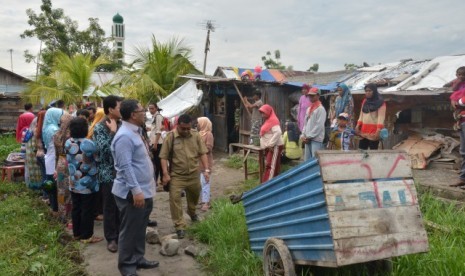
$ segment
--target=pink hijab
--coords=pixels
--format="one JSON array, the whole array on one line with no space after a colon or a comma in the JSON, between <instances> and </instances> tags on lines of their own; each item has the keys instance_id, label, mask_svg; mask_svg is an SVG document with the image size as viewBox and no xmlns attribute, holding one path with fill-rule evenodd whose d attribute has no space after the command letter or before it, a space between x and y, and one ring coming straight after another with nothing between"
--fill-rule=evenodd
<instances>
[{"instance_id":1,"label":"pink hijab","mask_svg":"<svg viewBox=\"0 0 465 276\"><path fill-rule=\"evenodd\" d=\"M268 118L266 120L263 124L260 130L260 136L262 136L267 132L273 127L277 125L280 125L280 122L275 113L273 108L270 105L266 104L261 107L260 107L259 111L267 115Z\"/></svg>"},{"instance_id":2,"label":"pink hijab","mask_svg":"<svg viewBox=\"0 0 465 276\"><path fill-rule=\"evenodd\" d=\"M212 128L212 124L210 120L206 117L200 117L197 119L198 123L198 127L200 136L203 137L209 133L210 132L211 134Z\"/></svg>"}]
</instances>

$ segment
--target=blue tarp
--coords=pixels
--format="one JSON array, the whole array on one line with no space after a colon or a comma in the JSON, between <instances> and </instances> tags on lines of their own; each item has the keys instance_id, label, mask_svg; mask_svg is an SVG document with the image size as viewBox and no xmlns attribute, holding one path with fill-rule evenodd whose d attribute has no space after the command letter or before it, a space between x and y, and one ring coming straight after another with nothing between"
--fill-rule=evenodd
<instances>
[{"instance_id":1,"label":"blue tarp","mask_svg":"<svg viewBox=\"0 0 465 276\"><path fill-rule=\"evenodd\" d=\"M334 83L324 84L314 84L311 86L319 88L320 90L324 90L332 92L336 90L339 82L332 82ZM286 82L285 84L298 87L301 87L305 84L302 82Z\"/></svg>"},{"instance_id":2,"label":"blue tarp","mask_svg":"<svg viewBox=\"0 0 465 276\"><path fill-rule=\"evenodd\" d=\"M316 84L315 84L311 86L316 87L320 89L321 90L326 90L332 92L336 90L337 88L337 84L338 86L339 82L335 82L331 83L322 85Z\"/></svg>"}]
</instances>

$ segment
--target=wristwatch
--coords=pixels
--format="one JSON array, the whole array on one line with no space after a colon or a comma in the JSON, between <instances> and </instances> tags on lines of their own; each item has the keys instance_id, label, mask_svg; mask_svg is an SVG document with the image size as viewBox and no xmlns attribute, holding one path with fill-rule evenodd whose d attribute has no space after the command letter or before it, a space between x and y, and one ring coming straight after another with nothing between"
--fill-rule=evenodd
<instances>
[{"instance_id":1,"label":"wristwatch","mask_svg":"<svg viewBox=\"0 0 465 276\"><path fill-rule=\"evenodd\" d=\"M204 172L208 173L212 172L208 169L204 169L206 170Z\"/></svg>"}]
</instances>

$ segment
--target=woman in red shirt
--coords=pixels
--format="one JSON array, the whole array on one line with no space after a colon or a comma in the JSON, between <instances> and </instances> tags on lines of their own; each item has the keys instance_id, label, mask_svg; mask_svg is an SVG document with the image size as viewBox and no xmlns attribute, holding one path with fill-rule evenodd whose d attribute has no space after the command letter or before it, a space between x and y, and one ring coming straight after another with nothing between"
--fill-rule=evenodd
<instances>
[{"instance_id":1,"label":"woman in red shirt","mask_svg":"<svg viewBox=\"0 0 465 276\"><path fill-rule=\"evenodd\" d=\"M365 150L370 149L378 149L379 142L380 138L380 132L384 127L384 123L386 111L386 105L384 101L379 93L375 84L367 84L365 87L365 99L363 100L360 115L355 130L357 135L361 136L362 138L359 143L359 149Z\"/></svg>"}]
</instances>

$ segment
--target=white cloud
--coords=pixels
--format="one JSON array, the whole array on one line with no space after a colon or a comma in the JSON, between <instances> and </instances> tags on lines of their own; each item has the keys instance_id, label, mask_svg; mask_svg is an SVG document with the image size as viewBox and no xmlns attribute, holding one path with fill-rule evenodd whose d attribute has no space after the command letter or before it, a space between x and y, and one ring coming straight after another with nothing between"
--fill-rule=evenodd
<instances>
[{"instance_id":1,"label":"white cloud","mask_svg":"<svg viewBox=\"0 0 465 276\"><path fill-rule=\"evenodd\" d=\"M463 2L458 0L444 1L419 0L405 1L395 0L384 2L370 0L348 1L336 0L250 1L242 0L234 1L208 0L195 2L184 0L171 1L167 0L154 1L144 0L123 1L119 0L81 1L60 0L52 2L54 8L64 8L65 14L78 21L81 29L87 27L89 17L97 17L102 28L110 35L113 15L118 12L124 17L126 28L126 51L131 52L135 46L149 45L153 33L158 40L165 41L174 36L185 39L187 44L193 49L193 59L198 68L202 70L206 31L200 24L211 18L219 28L211 34L211 50L208 54L207 73L213 73L217 66L232 66L253 67L261 62L261 57L268 51L280 50L282 64L293 65L295 70L305 70L314 63L320 63L320 71L341 70L344 63L368 63L391 62L406 58L424 59L442 55L461 54L465 43L462 24ZM28 28L25 10L30 7L39 14L40 2L29 0L19 2L11 0L1 0L0 25L2 29L2 38L0 42L0 66L10 70L10 53L6 50L14 48L13 57L14 72L27 76L35 74L35 65L24 63L23 52L26 48L37 53L40 43L34 39L20 39L19 35Z\"/></svg>"}]
</instances>

